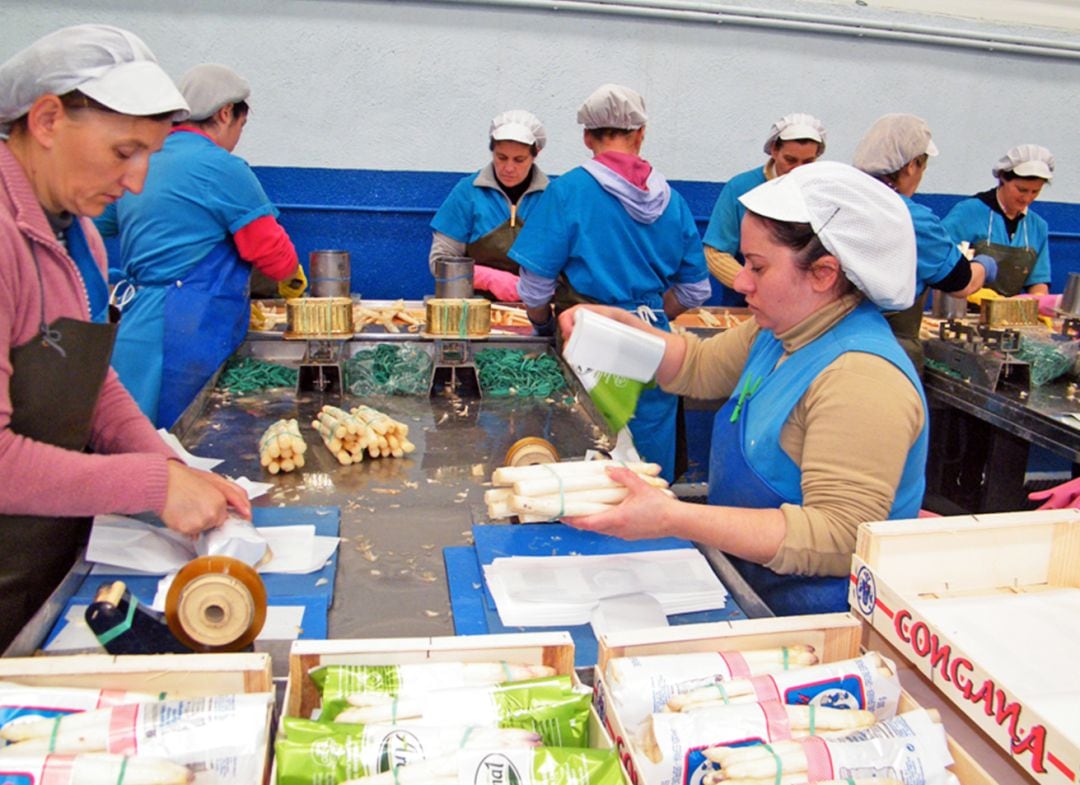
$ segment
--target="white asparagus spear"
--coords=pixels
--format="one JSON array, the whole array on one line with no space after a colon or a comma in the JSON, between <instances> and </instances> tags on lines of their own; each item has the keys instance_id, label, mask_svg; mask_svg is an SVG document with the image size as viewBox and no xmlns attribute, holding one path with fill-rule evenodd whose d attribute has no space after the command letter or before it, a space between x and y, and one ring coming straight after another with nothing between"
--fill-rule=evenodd
<instances>
[{"instance_id":1,"label":"white asparagus spear","mask_svg":"<svg viewBox=\"0 0 1080 785\"><path fill-rule=\"evenodd\" d=\"M591 474L587 473L579 476L551 476L515 482L513 488L516 495L535 497L540 496L600 488L625 487L605 474ZM654 487L667 487L668 483L662 478L639 474L638 477L645 483Z\"/></svg>"},{"instance_id":2,"label":"white asparagus spear","mask_svg":"<svg viewBox=\"0 0 1080 785\"><path fill-rule=\"evenodd\" d=\"M518 466L506 466L495 469L492 476L492 481L496 486L511 485L522 480L550 477L552 471L561 476L579 476L584 473L591 474L604 474L606 467L613 466L617 467L624 466L641 475L657 476L660 472L660 464L635 462L625 463L608 460L599 460L595 461L577 461Z\"/></svg>"},{"instance_id":3,"label":"white asparagus spear","mask_svg":"<svg viewBox=\"0 0 1080 785\"><path fill-rule=\"evenodd\" d=\"M514 495L511 500L510 506L514 513L520 515L544 515L550 518L591 515L604 512L612 509L612 505L593 502L572 502L556 497L531 497Z\"/></svg>"},{"instance_id":4,"label":"white asparagus spear","mask_svg":"<svg viewBox=\"0 0 1080 785\"><path fill-rule=\"evenodd\" d=\"M349 696L348 699L352 707L344 710L334 718L334 722L365 724L392 722L423 717L423 698L395 698L389 695L374 693L363 693ZM366 705L356 705L356 701L360 700L359 695L370 697L370 702Z\"/></svg>"}]
</instances>

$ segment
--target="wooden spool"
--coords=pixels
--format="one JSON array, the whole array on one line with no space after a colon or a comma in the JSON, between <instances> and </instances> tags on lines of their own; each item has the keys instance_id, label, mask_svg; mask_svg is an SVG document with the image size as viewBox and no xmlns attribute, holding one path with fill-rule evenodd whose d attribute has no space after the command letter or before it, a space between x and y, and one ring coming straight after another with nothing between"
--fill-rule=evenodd
<instances>
[{"instance_id":1,"label":"wooden spool","mask_svg":"<svg viewBox=\"0 0 1080 785\"><path fill-rule=\"evenodd\" d=\"M286 301L286 325L285 338L306 340L317 339L343 339L351 337L354 333L353 314L353 304L351 298L343 297L311 298L294 298Z\"/></svg>"},{"instance_id":2,"label":"wooden spool","mask_svg":"<svg viewBox=\"0 0 1080 785\"><path fill-rule=\"evenodd\" d=\"M425 336L441 338L487 338L491 333L491 302L483 298L429 298L425 303Z\"/></svg>"}]
</instances>

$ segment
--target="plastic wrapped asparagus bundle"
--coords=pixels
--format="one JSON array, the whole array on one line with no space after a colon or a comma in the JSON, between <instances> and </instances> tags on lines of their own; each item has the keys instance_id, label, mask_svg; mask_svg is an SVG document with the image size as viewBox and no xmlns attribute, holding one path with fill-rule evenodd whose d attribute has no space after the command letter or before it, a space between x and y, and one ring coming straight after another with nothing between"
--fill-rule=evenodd
<instances>
[{"instance_id":1,"label":"plastic wrapped asparagus bundle","mask_svg":"<svg viewBox=\"0 0 1080 785\"><path fill-rule=\"evenodd\" d=\"M451 755L460 749L473 748L492 751L540 745L540 734L516 728L494 728L459 725L437 726L414 724L384 724L360 725L285 718L275 748L277 785L308 785L312 783L335 783L389 771L400 766L411 766L426 760Z\"/></svg>"},{"instance_id":2,"label":"plastic wrapped asparagus bundle","mask_svg":"<svg viewBox=\"0 0 1080 785\"><path fill-rule=\"evenodd\" d=\"M607 664L604 677L608 695L624 727L633 732L653 712L662 710L672 696L717 683L781 671L794 670L816 664L818 659L812 646L796 645L750 651L694 652L665 655L637 656L612 658Z\"/></svg>"},{"instance_id":3,"label":"plastic wrapped asparagus bundle","mask_svg":"<svg viewBox=\"0 0 1080 785\"><path fill-rule=\"evenodd\" d=\"M91 753L74 755L0 755L0 782L17 784L24 783L46 783L50 785L188 785L193 782L193 774L187 767L170 761L151 757Z\"/></svg>"},{"instance_id":4,"label":"plastic wrapped asparagus bundle","mask_svg":"<svg viewBox=\"0 0 1080 785\"><path fill-rule=\"evenodd\" d=\"M260 438L259 443L260 463L271 474L282 472L289 472L304 466L304 456L307 446L302 436L296 419L280 419L269 426Z\"/></svg>"},{"instance_id":5,"label":"plastic wrapped asparagus bundle","mask_svg":"<svg viewBox=\"0 0 1080 785\"><path fill-rule=\"evenodd\" d=\"M373 693L364 694L363 699L369 701L368 705L350 707L330 718L337 721L365 724L415 719L430 724L465 724L534 730L540 733L545 746L586 746L591 689L573 686L569 676L555 676L544 679L487 686L432 690L424 694L401 698Z\"/></svg>"},{"instance_id":6,"label":"plastic wrapped asparagus bundle","mask_svg":"<svg viewBox=\"0 0 1080 785\"><path fill-rule=\"evenodd\" d=\"M325 665L313 669L308 673L322 696L322 719L333 719L346 706L365 706L383 702L379 696L395 696L399 698L422 695L436 689L489 685L555 676L555 670L549 666L497 661L485 662L430 662L393 665ZM363 697L373 693L375 697Z\"/></svg>"},{"instance_id":7,"label":"plastic wrapped asparagus bundle","mask_svg":"<svg viewBox=\"0 0 1080 785\"><path fill-rule=\"evenodd\" d=\"M645 724L645 732L634 742L643 754L638 770L643 782L649 785L680 785L687 782L696 782L712 768L702 750L719 745L769 743L823 733L845 731L872 726L877 721L871 712L857 709L827 709L814 706L796 706L767 702L763 703L734 703L686 713L654 713Z\"/></svg>"},{"instance_id":8,"label":"plastic wrapped asparagus bundle","mask_svg":"<svg viewBox=\"0 0 1080 785\"><path fill-rule=\"evenodd\" d=\"M13 722L25 722L38 718L50 719L59 716L116 705L151 702L164 699L166 694L68 687L30 686L11 682L0 682L0 740L11 741L4 731L4 727Z\"/></svg>"},{"instance_id":9,"label":"plastic wrapped asparagus bundle","mask_svg":"<svg viewBox=\"0 0 1080 785\"><path fill-rule=\"evenodd\" d=\"M893 778L906 785L950 785L953 775L946 769L952 762L944 730L925 710L920 710L900 715L871 727L839 736L817 736L765 745L708 748L704 755L714 764L714 770L702 778L703 785L770 785L780 782L800 785L834 779L865 778L878 782L883 778Z\"/></svg>"},{"instance_id":10,"label":"plastic wrapped asparagus bundle","mask_svg":"<svg viewBox=\"0 0 1080 785\"><path fill-rule=\"evenodd\" d=\"M616 751L578 748L544 747L540 748L493 751L466 749L451 755L370 777L346 781L340 785L457 785L464 782L513 783L520 785L622 785L623 779Z\"/></svg>"},{"instance_id":11,"label":"plastic wrapped asparagus bundle","mask_svg":"<svg viewBox=\"0 0 1080 785\"><path fill-rule=\"evenodd\" d=\"M492 482L495 487L486 492L484 498L491 519L507 518L515 515L536 520L548 520L567 516L592 514L606 510L622 501L627 495L626 487L607 477L605 468L609 466L624 466L635 472L642 480L671 494L664 479L659 477L660 465L650 463L624 463L607 460L597 460L500 467L493 472Z\"/></svg>"},{"instance_id":12,"label":"plastic wrapped asparagus bundle","mask_svg":"<svg viewBox=\"0 0 1080 785\"><path fill-rule=\"evenodd\" d=\"M99 752L122 754L135 753L165 758L190 767L196 774L195 782L201 785L247 785L258 780L263 769L267 743L266 730L274 699L272 693L251 693L119 706L73 714L58 718L15 723L5 727L5 736L14 742L0 751L0 758L8 755Z\"/></svg>"},{"instance_id":13,"label":"plastic wrapped asparagus bundle","mask_svg":"<svg viewBox=\"0 0 1080 785\"><path fill-rule=\"evenodd\" d=\"M893 663L875 652L869 652L859 658L815 665L803 669L732 680L674 695L669 700L667 706L671 711L691 711L711 705L733 702L753 702L773 700L788 704L813 704L828 708L866 709L873 712L878 720L888 719L895 715L900 692L899 680Z\"/></svg>"}]
</instances>

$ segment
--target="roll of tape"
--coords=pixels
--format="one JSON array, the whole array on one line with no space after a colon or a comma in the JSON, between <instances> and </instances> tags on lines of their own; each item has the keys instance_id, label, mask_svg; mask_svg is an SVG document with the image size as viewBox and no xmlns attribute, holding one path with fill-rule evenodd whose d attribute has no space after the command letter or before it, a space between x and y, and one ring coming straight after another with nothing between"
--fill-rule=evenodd
<instances>
[{"instance_id":1,"label":"roll of tape","mask_svg":"<svg viewBox=\"0 0 1080 785\"><path fill-rule=\"evenodd\" d=\"M556 449L551 443L541 437L524 437L513 444L507 452L504 462L505 466L522 466L547 463L554 463L560 460Z\"/></svg>"},{"instance_id":2,"label":"roll of tape","mask_svg":"<svg viewBox=\"0 0 1080 785\"><path fill-rule=\"evenodd\" d=\"M168 627L175 637L196 652L225 652L242 650L253 642L265 623L267 603L265 586L255 570L243 562L226 556L204 556L189 562L177 574L167 594L165 614Z\"/></svg>"}]
</instances>

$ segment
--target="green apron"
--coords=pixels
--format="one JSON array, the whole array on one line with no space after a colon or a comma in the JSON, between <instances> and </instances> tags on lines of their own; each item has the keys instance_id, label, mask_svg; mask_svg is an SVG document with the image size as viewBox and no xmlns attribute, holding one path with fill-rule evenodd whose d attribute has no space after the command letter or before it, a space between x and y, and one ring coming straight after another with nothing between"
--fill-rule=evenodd
<instances>
[{"instance_id":1,"label":"green apron","mask_svg":"<svg viewBox=\"0 0 1080 785\"><path fill-rule=\"evenodd\" d=\"M897 311L884 314L898 342L915 366L917 373L922 376L924 361L922 343L919 336L923 315L930 289L926 288L915 300L912 306L901 311Z\"/></svg>"},{"instance_id":2,"label":"green apron","mask_svg":"<svg viewBox=\"0 0 1080 785\"><path fill-rule=\"evenodd\" d=\"M989 255L998 263L997 279L988 286L1003 296L1008 297L1014 296L1023 292L1025 283L1037 260L1037 253L1027 245L1027 228L1024 224L1025 244L1022 248L990 242L994 213L991 209L988 221L986 240L980 240L974 244L974 253Z\"/></svg>"},{"instance_id":3,"label":"green apron","mask_svg":"<svg viewBox=\"0 0 1080 785\"><path fill-rule=\"evenodd\" d=\"M514 226L509 219L498 226L490 232L477 240L466 245L465 254L478 264L519 275L519 265L511 260L508 256L508 252L522 229L524 222L519 218L514 217Z\"/></svg>"}]
</instances>

